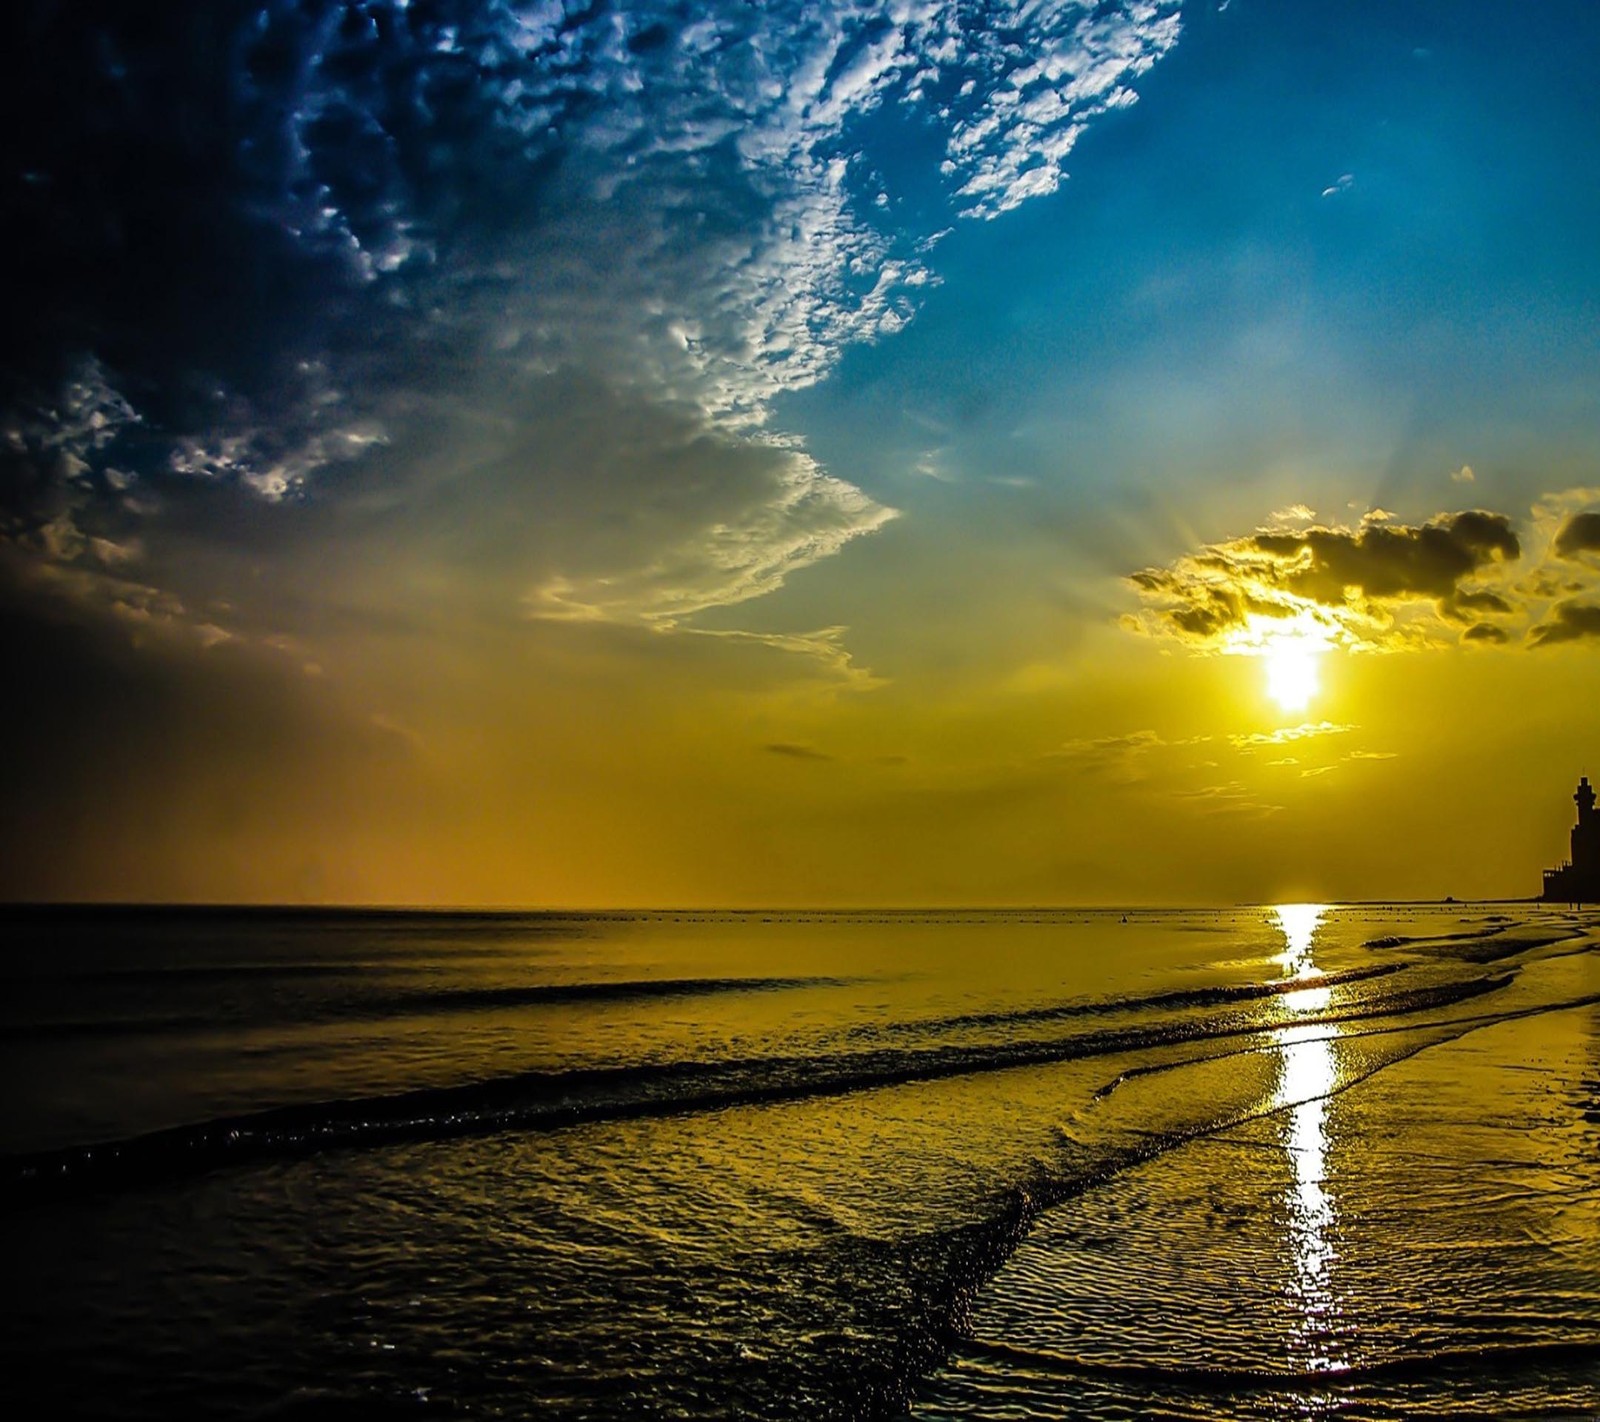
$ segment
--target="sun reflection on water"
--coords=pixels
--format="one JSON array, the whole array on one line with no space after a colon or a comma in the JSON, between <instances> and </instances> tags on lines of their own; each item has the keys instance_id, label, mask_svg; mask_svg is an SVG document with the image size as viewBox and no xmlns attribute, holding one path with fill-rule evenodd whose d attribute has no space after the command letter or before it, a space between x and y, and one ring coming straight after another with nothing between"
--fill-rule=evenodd
<instances>
[{"instance_id":1,"label":"sun reflection on water","mask_svg":"<svg viewBox=\"0 0 1600 1422\"><path fill-rule=\"evenodd\" d=\"M1310 1354L1307 1363L1313 1369L1339 1366L1327 1351L1329 1325L1337 1310L1329 1276L1335 1255L1332 1237L1335 1218L1334 1201L1327 1188L1326 1095L1338 1083L1333 1037L1337 1030L1325 1024L1305 1023L1281 1027L1274 1035L1282 1054L1276 1104L1287 1108L1285 1144L1292 1173L1288 1231L1295 1274L1294 1289L1300 1306L1299 1337ZM1313 957L1313 942L1325 905L1281 905L1274 909L1287 946L1281 956L1287 977L1314 977L1318 972ZM1312 1012L1327 1006L1331 989L1323 987L1285 994L1284 1005L1292 1012Z\"/></svg>"},{"instance_id":2,"label":"sun reflection on water","mask_svg":"<svg viewBox=\"0 0 1600 1422\"><path fill-rule=\"evenodd\" d=\"M1320 904L1285 904L1275 906L1273 911L1285 940L1285 950L1278 956L1287 977L1308 978L1319 976L1312 954L1312 947L1318 925L1327 911L1327 906ZM1329 988L1319 987L1286 994L1284 1005L1294 1012L1318 1011L1327 1006L1331 996Z\"/></svg>"}]
</instances>

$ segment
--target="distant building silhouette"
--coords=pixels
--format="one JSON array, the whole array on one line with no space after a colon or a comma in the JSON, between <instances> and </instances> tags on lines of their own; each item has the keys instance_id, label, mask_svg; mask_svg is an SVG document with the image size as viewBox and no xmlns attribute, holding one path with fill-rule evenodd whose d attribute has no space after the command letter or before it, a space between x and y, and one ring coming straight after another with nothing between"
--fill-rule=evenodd
<instances>
[{"instance_id":1,"label":"distant building silhouette","mask_svg":"<svg viewBox=\"0 0 1600 1422\"><path fill-rule=\"evenodd\" d=\"M1544 873L1544 887L1542 897L1546 901L1571 903L1600 902L1600 814L1596 813L1596 792L1584 775L1573 798L1577 805L1578 819L1571 833L1571 861Z\"/></svg>"}]
</instances>

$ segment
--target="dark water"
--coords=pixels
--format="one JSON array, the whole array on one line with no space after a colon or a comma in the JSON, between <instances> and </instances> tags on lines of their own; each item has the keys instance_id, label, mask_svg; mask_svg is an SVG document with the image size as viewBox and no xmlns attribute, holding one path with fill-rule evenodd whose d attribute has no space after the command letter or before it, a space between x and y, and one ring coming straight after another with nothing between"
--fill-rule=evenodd
<instances>
[{"instance_id":1,"label":"dark water","mask_svg":"<svg viewBox=\"0 0 1600 1422\"><path fill-rule=\"evenodd\" d=\"M1296 908L1212 912L474 916L99 912L7 914L0 1024L7 1376L58 1416L880 1417L1573 1416L1600 1415L1600 956L1597 917L1493 907Z\"/></svg>"}]
</instances>

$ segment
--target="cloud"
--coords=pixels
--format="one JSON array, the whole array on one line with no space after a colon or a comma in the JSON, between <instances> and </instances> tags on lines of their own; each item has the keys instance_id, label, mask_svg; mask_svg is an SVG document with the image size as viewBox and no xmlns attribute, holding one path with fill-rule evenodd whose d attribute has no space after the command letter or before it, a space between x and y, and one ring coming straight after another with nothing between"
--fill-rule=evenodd
<instances>
[{"instance_id":1,"label":"cloud","mask_svg":"<svg viewBox=\"0 0 1600 1422\"><path fill-rule=\"evenodd\" d=\"M1260 801L1243 783L1231 781L1189 789L1180 789L1169 792L1177 799L1184 801L1200 814L1212 816L1264 817L1282 812L1283 806Z\"/></svg>"},{"instance_id":2,"label":"cloud","mask_svg":"<svg viewBox=\"0 0 1600 1422\"><path fill-rule=\"evenodd\" d=\"M842 640L849 628L837 626L807 632L779 633L731 629L681 628L687 636L727 643L753 645L810 659L828 673L837 688L854 691L868 691L884 685L884 681L866 668L855 664Z\"/></svg>"},{"instance_id":3,"label":"cloud","mask_svg":"<svg viewBox=\"0 0 1600 1422\"><path fill-rule=\"evenodd\" d=\"M1572 515L1561 527L1555 538L1554 550L1559 557L1571 559L1586 553L1600 552L1600 510L1587 510Z\"/></svg>"},{"instance_id":4,"label":"cloud","mask_svg":"<svg viewBox=\"0 0 1600 1422\"><path fill-rule=\"evenodd\" d=\"M1141 729L1133 732L1071 739L1043 756L1044 761L1065 767L1078 774L1105 778L1115 783L1134 784L1150 778L1151 762L1165 752L1209 744L1214 738L1205 734L1171 739L1152 729Z\"/></svg>"},{"instance_id":5,"label":"cloud","mask_svg":"<svg viewBox=\"0 0 1600 1422\"><path fill-rule=\"evenodd\" d=\"M1551 619L1534 626L1529 635L1530 643L1535 646L1545 646L1591 638L1600 638L1600 605L1570 601L1555 606Z\"/></svg>"},{"instance_id":6,"label":"cloud","mask_svg":"<svg viewBox=\"0 0 1600 1422\"><path fill-rule=\"evenodd\" d=\"M1515 607L1505 596L1487 589L1458 591L1448 604L1451 615L1459 616L1466 613L1495 613L1509 616L1515 612Z\"/></svg>"},{"instance_id":7,"label":"cloud","mask_svg":"<svg viewBox=\"0 0 1600 1422\"><path fill-rule=\"evenodd\" d=\"M1132 783L1144 778L1146 773L1145 761L1150 754L1171 744L1154 730L1144 729L1127 733L1069 740L1045 756L1046 760L1061 763L1080 773L1096 776L1106 776L1123 783Z\"/></svg>"},{"instance_id":8,"label":"cloud","mask_svg":"<svg viewBox=\"0 0 1600 1422\"><path fill-rule=\"evenodd\" d=\"M1169 740L1153 730L1146 729L1127 733L1069 740L1048 754L1049 758L1085 762L1125 761L1152 751L1169 747L1193 745L1208 740L1206 736Z\"/></svg>"},{"instance_id":9,"label":"cloud","mask_svg":"<svg viewBox=\"0 0 1600 1422\"><path fill-rule=\"evenodd\" d=\"M777 742L764 745L762 749L769 753L786 758L807 761L816 761L831 762L836 758L809 745L794 743Z\"/></svg>"},{"instance_id":10,"label":"cloud","mask_svg":"<svg viewBox=\"0 0 1600 1422\"><path fill-rule=\"evenodd\" d=\"M1460 484L1470 484L1475 482L1475 473L1471 466L1465 464L1450 474L1451 481Z\"/></svg>"},{"instance_id":11,"label":"cloud","mask_svg":"<svg viewBox=\"0 0 1600 1422\"><path fill-rule=\"evenodd\" d=\"M950 130L942 172L968 201L962 215L993 218L1033 197L1055 191L1064 176L1062 165L1091 118L1135 102L1131 84L1172 48L1178 38L1180 5L1157 0L1117 5L1061 3L1034 4L1013 0L963 24L955 6L929 6L938 19L927 32L938 35L941 56L956 42L950 78L967 102ZM1028 43L1018 46L1013 37L1026 26Z\"/></svg>"},{"instance_id":12,"label":"cloud","mask_svg":"<svg viewBox=\"0 0 1600 1422\"><path fill-rule=\"evenodd\" d=\"M1229 737L1230 744L1239 749L1251 749L1266 746L1276 746L1320 736L1346 734L1358 729L1354 725L1334 723L1325 720L1315 723L1305 723L1267 733L1235 734Z\"/></svg>"},{"instance_id":13,"label":"cloud","mask_svg":"<svg viewBox=\"0 0 1600 1422\"><path fill-rule=\"evenodd\" d=\"M1289 591L1331 605L1355 595L1369 599L1435 598L1447 604L1462 596L1461 582L1499 558L1516 559L1522 550L1507 516L1475 510L1441 517L1422 526L1368 525L1356 531L1337 528L1313 528L1300 533L1261 533L1251 540L1256 551L1278 559L1279 583Z\"/></svg>"},{"instance_id":14,"label":"cloud","mask_svg":"<svg viewBox=\"0 0 1600 1422\"><path fill-rule=\"evenodd\" d=\"M261 500L217 475L168 474L157 517L135 510L126 499L92 499L75 483L28 515L0 522L16 585L89 610L128 603L136 576L141 607L185 608L235 635L248 632L269 646L286 636L313 643L329 624L317 604L374 607L418 627L446 618L505 620L518 609L536 619L686 631L694 615L756 598L894 517L894 512L822 470L808 454L783 443L724 434L707 415L629 397L594 379L554 374L518 398L516 414L489 419L474 405L439 403L429 439L404 453L413 466L390 477L351 475L335 500ZM835 626L819 632L696 632L810 657L856 688L879 684L852 661ZM197 462L222 458L216 451L188 451Z\"/></svg>"},{"instance_id":15,"label":"cloud","mask_svg":"<svg viewBox=\"0 0 1600 1422\"><path fill-rule=\"evenodd\" d=\"M879 528L896 515L850 485L822 473L807 455L774 449L766 459L732 458L729 463L746 477L718 485L719 498L682 538L653 551L646 561L575 575L565 571L553 573L527 596L529 615L555 620L637 623L667 628L710 608L735 604L774 590L792 573L838 551L847 542Z\"/></svg>"},{"instance_id":16,"label":"cloud","mask_svg":"<svg viewBox=\"0 0 1600 1422\"><path fill-rule=\"evenodd\" d=\"M1136 571L1129 580L1144 604L1142 629L1203 647L1230 650L1270 637L1275 628L1290 628L1324 642L1369 647L1413 645L1419 629L1397 622L1398 615L1427 609L1438 619L1459 620L1474 612L1511 612L1509 600L1479 580L1498 575L1503 565L1520 557L1521 545L1507 515L1471 509L1414 525L1366 519L1357 527L1317 526L1299 530L1273 528L1203 548L1168 565Z\"/></svg>"},{"instance_id":17,"label":"cloud","mask_svg":"<svg viewBox=\"0 0 1600 1422\"><path fill-rule=\"evenodd\" d=\"M1335 182L1322 190L1321 195L1325 199L1335 197L1349 191L1355 184L1354 174L1344 173Z\"/></svg>"},{"instance_id":18,"label":"cloud","mask_svg":"<svg viewBox=\"0 0 1600 1422\"><path fill-rule=\"evenodd\" d=\"M1066 742L1053 754L1066 758L1098 759L1108 757L1120 757L1141 752L1168 744L1163 737L1153 730L1140 730L1129 733L1092 738L1079 738Z\"/></svg>"},{"instance_id":19,"label":"cloud","mask_svg":"<svg viewBox=\"0 0 1600 1422\"><path fill-rule=\"evenodd\" d=\"M75 623L102 621L122 631L133 644L207 649L237 636L224 608L212 601L195 605L152 580L137 575L145 552L137 542L117 543L101 538L85 538L66 514L37 530L0 542L0 621L14 618L18 599L33 606L52 623L64 618Z\"/></svg>"},{"instance_id":20,"label":"cloud","mask_svg":"<svg viewBox=\"0 0 1600 1422\"><path fill-rule=\"evenodd\" d=\"M1278 525L1315 522L1316 512L1304 503L1295 503L1271 513L1270 524Z\"/></svg>"},{"instance_id":21,"label":"cloud","mask_svg":"<svg viewBox=\"0 0 1600 1422\"><path fill-rule=\"evenodd\" d=\"M1509 514L1475 508L1409 525L1392 514L1367 513L1356 527L1285 528L1280 514L1251 534L1203 546L1163 567L1142 568L1127 579L1142 605L1117 620L1128 631L1175 640L1199 652L1265 653L1281 638L1326 650L1417 650L1453 647L1547 646L1592 637L1600 592L1600 489L1575 487L1540 495L1520 529Z\"/></svg>"},{"instance_id":22,"label":"cloud","mask_svg":"<svg viewBox=\"0 0 1600 1422\"><path fill-rule=\"evenodd\" d=\"M642 498L627 516L630 560L532 560L529 607L542 614L677 626L696 611L762 595L891 515L771 429L773 400L827 376L847 348L900 331L936 277L928 255L958 214L989 219L1055 187L1085 126L1133 100L1132 85L1178 41L1179 0L998 0L980 10L955 0L575 7L553 2L372 0L234 9L174 0L153 25L116 6L73 18L40 0L24 0L30 46L5 74L18 113L14 164L29 177L6 224L21 284L0 366L0 510L9 525L43 526L68 509L85 536L117 539L128 520L158 523L196 504L194 489L311 509L307 524L433 490L441 476L421 463L442 420L468 426L474 460L457 460L452 519L494 521L503 451L542 443L548 387L606 389L587 409L597 422L620 404L668 413L770 462L763 497L685 529L680 508L711 506L673 448L622 447L664 498ZM586 480L535 456L522 465L523 480L556 481L569 524L600 524ZM912 145L878 135L868 120L886 112L925 135ZM205 518L242 519L218 497Z\"/></svg>"}]
</instances>

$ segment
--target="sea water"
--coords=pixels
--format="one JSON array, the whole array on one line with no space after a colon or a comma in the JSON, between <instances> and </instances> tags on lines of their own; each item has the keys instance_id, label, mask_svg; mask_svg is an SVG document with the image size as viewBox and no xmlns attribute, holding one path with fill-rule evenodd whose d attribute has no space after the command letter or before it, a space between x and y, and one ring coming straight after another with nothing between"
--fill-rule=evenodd
<instances>
[{"instance_id":1,"label":"sea water","mask_svg":"<svg viewBox=\"0 0 1600 1422\"><path fill-rule=\"evenodd\" d=\"M1596 1416L1600 1397L1600 918L1525 906L1455 905L1096 911L471 915L99 910L8 912L0 1021L6 1375L57 1416L836 1417Z\"/></svg>"}]
</instances>

